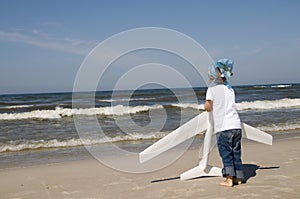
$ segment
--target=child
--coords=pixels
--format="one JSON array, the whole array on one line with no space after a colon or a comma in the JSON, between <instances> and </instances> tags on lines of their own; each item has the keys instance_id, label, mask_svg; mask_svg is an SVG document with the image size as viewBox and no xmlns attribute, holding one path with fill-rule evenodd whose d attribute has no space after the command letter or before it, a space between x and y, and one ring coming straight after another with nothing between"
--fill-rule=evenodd
<instances>
[{"instance_id":1,"label":"child","mask_svg":"<svg viewBox=\"0 0 300 199\"><path fill-rule=\"evenodd\" d=\"M222 159L223 164L222 175L227 178L219 185L231 187L235 184L241 184L244 177L243 174L241 156L241 123L236 109L235 100L235 94L228 81L232 75L233 61L226 59L219 59L215 64L210 67L209 72L209 79L210 85L207 90L205 106L206 111L212 112L214 123L214 131L217 132L217 137L218 147L219 153Z\"/></svg>"}]
</instances>

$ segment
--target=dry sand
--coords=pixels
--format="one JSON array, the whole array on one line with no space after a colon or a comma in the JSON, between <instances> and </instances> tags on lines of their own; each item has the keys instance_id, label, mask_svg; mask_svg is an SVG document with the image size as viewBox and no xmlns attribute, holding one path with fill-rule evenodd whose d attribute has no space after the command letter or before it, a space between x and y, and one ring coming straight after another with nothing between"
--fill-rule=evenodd
<instances>
[{"instance_id":1,"label":"dry sand","mask_svg":"<svg viewBox=\"0 0 300 199\"><path fill-rule=\"evenodd\" d=\"M300 138L296 137L292 139L275 140L273 146L269 146L257 143L249 143L243 144L243 157L244 168L247 179L247 183L230 188L222 187L218 185L224 178L216 177L199 178L187 181L180 181L178 178L179 174L197 165L198 161L198 150L189 150L178 160L168 167L158 171L144 174L131 174L119 172L111 169L101 164L95 160L87 160L47 165L39 165L22 168L18 168L4 169L0 170L0 198L28 198L32 199L53 198L109 198L113 199L122 198L211 198L290 198L300 198L300 162L299 158L300 150ZM216 149L210 155L210 164L217 166L221 166L221 162Z\"/></svg>"}]
</instances>

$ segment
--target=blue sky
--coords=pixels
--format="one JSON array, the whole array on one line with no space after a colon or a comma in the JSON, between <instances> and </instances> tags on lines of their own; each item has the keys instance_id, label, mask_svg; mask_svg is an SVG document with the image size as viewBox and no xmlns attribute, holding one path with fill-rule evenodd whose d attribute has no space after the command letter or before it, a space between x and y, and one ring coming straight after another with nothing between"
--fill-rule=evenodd
<instances>
[{"instance_id":1,"label":"blue sky","mask_svg":"<svg viewBox=\"0 0 300 199\"><path fill-rule=\"evenodd\" d=\"M259 1L177 1L173 0L129 1L113 1L45 0L28 0L24 1L14 0L0 0L0 94L13 93L28 93L72 91L74 80L81 64L89 52L100 42L115 34L129 29L143 27L160 27L173 29L191 37L201 44L214 59L228 57L235 61L235 75L231 82L235 85L277 83L298 83L300 71L298 59L300 55L300 1L295 0L283 1L269 0ZM193 86L201 86L197 79L192 79Z\"/></svg>"}]
</instances>

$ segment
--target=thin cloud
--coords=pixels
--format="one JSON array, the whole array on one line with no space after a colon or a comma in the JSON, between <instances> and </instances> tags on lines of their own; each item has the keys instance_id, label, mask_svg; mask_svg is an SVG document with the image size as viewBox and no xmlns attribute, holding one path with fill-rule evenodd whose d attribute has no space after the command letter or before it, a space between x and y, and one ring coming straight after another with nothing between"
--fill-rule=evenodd
<instances>
[{"instance_id":1,"label":"thin cloud","mask_svg":"<svg viewBox=\"0 0 300 199\"><path fill-rule=\"evenodd\" d=\"M62 23L51 21L47 21L49 22L45 22L39 23L40 26L47 27L53 27L51 28L55 27L59 27L60 28L64 26L61 24Z\"/></svg>"},{"instance_id":2,"label":"thin cloud","mask_svg":"<svg viewBox=\"0 0 300 199\"><path fill-rule=\"evenodd\" d=\"M261 47L260 47L250 50L248 54L251 55L259 54L259 53L263 51L263 48Z\"/></svg>"},{"instance_id":3,"label":"thin cloud","mask_svg":"<svg viewBox=\"0 0 300 199\"><path fill-rule=\"evenodd\" d=\"M57 38L46 33L41 32L35 29L34 31L33 29L33 35L26 34L18 32L8 32L0 31L0 40L4 41L13 42L26 43L26 44L42 48L56 50L69 53L81 55L87 55L92 48L96 46L97 42L93 41L89 41L70 38Z\"/></svg>"}]
</instances>

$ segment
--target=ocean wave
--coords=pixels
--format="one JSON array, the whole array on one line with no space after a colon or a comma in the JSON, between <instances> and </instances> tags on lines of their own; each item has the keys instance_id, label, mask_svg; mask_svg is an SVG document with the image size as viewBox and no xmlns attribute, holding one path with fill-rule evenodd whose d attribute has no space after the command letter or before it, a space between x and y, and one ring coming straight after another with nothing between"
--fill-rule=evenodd
<instances>
[{"instance_id":1,"label":"ocean wave","mask_svg":"<svg viewBox=\"0 0 300 199\"><path fill-rule=\"evenodd\" d=\"M272 124L267 126L260 126L256 127L263 131L273 132L284 131L290 131L300 129L300 123L280 123L276 124Z\"/></svg>"},{"instance_id":2,"label":"ocean wave","mask_svg":"<svg viewBox=\"0 0 300 199\"><path fill-rule=\"evenodd\" d=\"M2 144L0 147L0 153L9 152L14 152L28 150L44 149L57 148L63 148L81 146L85 145L86 146L90 146L98 144L109 143L109 142L113 143L123 141L136 141L141 140L158 139L164 137L169 132L157 132L155 133L150 133L146 135L137 133L130 135L124 135L113 137L107 137L95 139L77 139L73 138L68 140L60 141L56 139L48 140L40 140L36 141L32 140L16 141L10 141L10 142L6 144Z\"/></svg>"},{"instance_id":3,"label":"ocean wave","mask_svg":"<svg viewBox=\"0 0 300 199\"><path fill-rule=\"evenodd\" d=\"M287 88L293 86L290 84L284 84L280 85L272 85L271 88Z\"/></svg>"},{"instance_id":4,"label":"ocean wave","mask_svg":"<svg viewBox=\"0 0 300 199\"><path fill-rule=\"evenodd\" d=\"M239 111L248 110L256 110L271 109L290 108L296 108L300 107L300 99L296 98L297 99L293 99L285 98L286 99L274 100L260 100L248 102L246 101L238 103L236 103L237 108ZM204 110L204 106L203 104L189 103L180 103L178 104L173 104L171 105L175 107L186 108L190 108L200 110Z\"/></svg>"},{"instance_id":5,"label":"ocean wave","mask_svg":"<svg viewBox=\"0 0 300 199\"><path fill-rule=\"evenodd\" d=\"M148 134L134 133L131 135L121 135L114 137L106 137L94 139L77 139L73 138L68 140L61 141L56 139L48 140L40 140L36 141L32 140L25 140L9 141L8 143L4 143L0 145L0 153L9 152L15 152L27 150L47 149L56 148L64 148L81 146L85 145L86 146L90 146L98 144L115 143L125 141L135 141L150 140L154 140L159 139L167 135L170 132L153 132ZM293 123L287 122L289 123L282 123L266 125L259 125L255 127L263 131L270 132L291 131L300 129L300 123Z\"/></svg>"},{"instance_id":6,"label":"ocean wave","mask_svg":"<svg viewBox=\"0 0 300 199\"><path fill-rule=\"evenodd\" d=\"M287 88L292 87L292 84L280 84L278 85L256 85L252 87L254 88Z\"/></svg>"},{"instance_id":7,"label":"ocean wave","mask_svg":"<svg viewBox=\"0 0 300 199\"><path fill-rule=\"evenodd\" d=\"M261 85L255 85L257 86L253 86L253 88L267 88L267 86Z\"/></svg>"},{"instance_id":8,"label":"ocean wave","mask_svg":"<svg viewBox=\"0 0 300 199\"><path fill-rule=\"evenodd\" d=\"M32 107L35 105L13 105L9 106L6 106L0 107L0 109L14 109L25 108Z\"/></svg>"},{"instance_id":9,"label":"ocean wave","mask_svg":"<svg viewBox=\"0 0 300 199\"><path fill-rule=\"evenodd\" d=\"M94 115L119 116L125 115L134 114L151 110L160 109L164 108L163 105L156 104L151 106L126 106L120 105L104 107L86 108L79 109L63 108L59 106L52 110L35 110L26 112L18 113L0 113L0 120L10 120L33 119L59 119L65 117L70 117L74 115L85 115L89 116ZM267 100L247 101L236 103L237 108L239 111L256 110L283 109L281 108L300 108L300 98L293 99L285 98L286 99L272 100ZM199 110L204 110L204 105L195 103L180 103L176 104L170 104L171 106L176 107L187 109L189 108Z\"/></svg>"},{"instance_id":10,"label":"ocean wave","mask_svg":"<svg viewBox=\"0 0 300 199\"><path fill-rule=\"evenodd\" d=\"M70 117L74 115L108 115L114 115L118 116L139 113L137 112L142 112L157 109L163 108L163 106L161 105L145 106L136 106L132 107L128 106L118 105L117 106L107 107L99 107L93 108L77 109L65 108L57 107L53 110L34 110L29 112L17 113L4 113L0 114L0 120L9 120L32 119L59 119L63 117Z\"/></svg>"},{"instance_id":11,"label":"ocean wave","mask_svg":"<svg viewBox=\"0 0 300 199\"><path fill-rule=\"evenodd\" d=\"M284 98L285 99L273 100L259 100L250 102L244 101L246 102L241 102L236 104L238 110L253 110L268 109L272 109L291 108L296 108L300 107L300 99L298 98L294 99Z\"/></svg>"},{"instance_id":12,"label":"ocean wave","mask_svg":"<svg viewBox=\"0 0 300 199\"><path fill-rule=\"evenodd\" d=\"M153 100L156 98L129 98L131 99L127 98L122 98L118 99L100 99L96 101L101 102L125 102L129 101L127 102L132 101L142 101Z\"/></svg>"},{"instance_id":13,"label":"ocean wave","mask_svg":"<svg viewBox=\"0 0 300 199\"><path fill-rule=\"evenodd\" d=\"M188 103L180 103L176 104L172 104L171 106L175 107L184 108L190 108L200 110L204 110L204 104Z\"/></svg>"}]
</instances>

